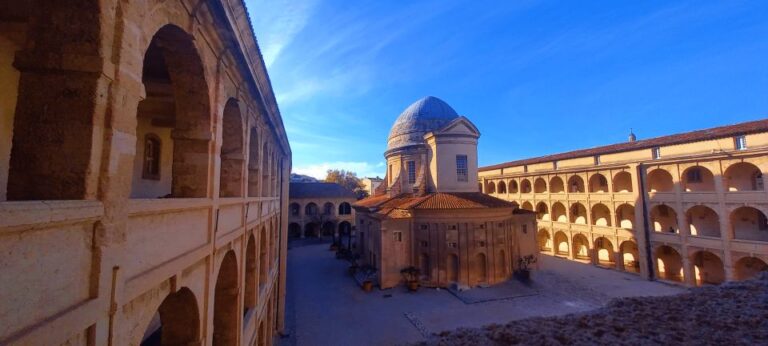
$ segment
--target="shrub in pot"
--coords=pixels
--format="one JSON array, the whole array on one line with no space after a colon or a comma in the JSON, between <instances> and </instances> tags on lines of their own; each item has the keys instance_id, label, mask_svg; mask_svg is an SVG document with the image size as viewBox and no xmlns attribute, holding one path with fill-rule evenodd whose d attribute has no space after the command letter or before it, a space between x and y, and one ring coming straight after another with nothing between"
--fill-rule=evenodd
<instances>
[{"instance_id":1,"label":"shrub in pot","mask_svg":"<svg viewBox=\"0 0 768 346\"><path fill-rule=\"evenodd\" d=\"M514 275L518 280L526 282L530 280L530 266L536 262L536 258L532 255L528 255L523 257L518 258L518 264L517 268L514 272Z\"/></svg>"},{"instance_id":2,"label":"shrub in pot","mask_svg":"<svg viewBox=\"0 0 768 346\"><path fill-rule=\"evenodd\" d=\"M409 291L417 291L419 287L419 282L420 270L413 266L408 266L410 267L403 268L400 272L403 277Z\"/></svg>"}]
</instances>

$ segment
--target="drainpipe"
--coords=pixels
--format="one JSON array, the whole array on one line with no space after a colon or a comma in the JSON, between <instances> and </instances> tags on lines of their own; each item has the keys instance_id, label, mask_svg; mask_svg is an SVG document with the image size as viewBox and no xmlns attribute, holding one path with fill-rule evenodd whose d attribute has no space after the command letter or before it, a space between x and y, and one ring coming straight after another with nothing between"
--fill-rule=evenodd
<instances>
[{"instance_id":1,"label":"drainpipe","mask_svg":"<svg viewBox=\"0 0 768 346\"><path fill-rule=\"evenodd\" d=\"M655 275L654 271L650 237L650 226L648 222L649 218L647 204L647 192L645 187L646 177L646 173L642 163L637 166L637 172L640 188L640 197L642 206L643 222L643 228L645 240L646 264L647 264L648 276L649 280L655 280Z\"/></svg>"}]
</instances>

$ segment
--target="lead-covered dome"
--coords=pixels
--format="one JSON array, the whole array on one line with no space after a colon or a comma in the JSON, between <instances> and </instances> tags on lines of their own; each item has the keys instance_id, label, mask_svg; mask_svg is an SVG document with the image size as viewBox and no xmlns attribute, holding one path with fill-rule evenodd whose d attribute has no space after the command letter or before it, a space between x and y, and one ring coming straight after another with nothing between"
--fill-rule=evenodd
<instances>
[{"instance_id":1,"label":"lead-covered dome","mask_svg":"<svg viewBox=\"0 0 768 346\"><path fill-rule=\"evenodd\" d=\"M388 142L387 151L412 145L424 144L423 136L427 133L438 129L444 126L459 116L453 108L441 99L431 96L427 96L413 103L401 113L393 125L388 138Z\"/></svg>"}]
</instances>

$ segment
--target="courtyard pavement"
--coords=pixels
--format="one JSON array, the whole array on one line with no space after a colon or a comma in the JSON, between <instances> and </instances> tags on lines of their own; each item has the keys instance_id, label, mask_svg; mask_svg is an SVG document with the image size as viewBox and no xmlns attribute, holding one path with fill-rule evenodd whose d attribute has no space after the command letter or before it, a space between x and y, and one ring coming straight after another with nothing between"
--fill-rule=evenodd
<instances>
[{"instance_id":1,"label":"courtyard pavement","mask_svg":"<svg viewBox=\"0 0 768 346\"><path fill-rule=\"evenodd\" d=\"M458 297L447 290L422 289L415 293L409 293L403 287L386 290L375 289L369 293L363 292L346 272L348 265L346 261L335 259L334 253L328 250L328 244L308 245L291 248L288 255L286 318L286 336L279 340L281 345L394 345L422 341L428 334L464 327L476 327L536 316L549 316L588 311L603 306L612 298L634 296L667 295L681 293L686 289L663 283L646 281L638 276L544 255L539 256L540 270L534 273L532 286L511 283L482 289L464 297Z\"/></svg>"}]
</instances>

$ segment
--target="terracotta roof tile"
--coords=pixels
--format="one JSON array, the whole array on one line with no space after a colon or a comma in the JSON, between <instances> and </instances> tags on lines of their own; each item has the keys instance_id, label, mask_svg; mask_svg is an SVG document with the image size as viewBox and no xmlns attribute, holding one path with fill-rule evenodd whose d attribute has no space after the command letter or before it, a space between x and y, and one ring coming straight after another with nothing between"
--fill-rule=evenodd
<instances>
[{"instance_id":1,"label":"terracotta roof tile","mask_svg":"<svg viewBox=\"0 0 768 346\"><path fill-rule=\"evenodd\" d=\"M568 159L636 150L647 149L659 146L664 146L680 144L733 136L768 131L768 119L759 120L689 132L659 137L631 142L620 143L604 146L561 153L538 157L512 161L494 165L480 167L478 171L486 171L508 167L533 164L559 160Z\"/></svg>"},{"instance_id":2,"label":"terracotta roof tile","mask_svg":"<svg viewBox=\"0 0 768 346\"><path fill-rule=\"evenodd\" d=\"M424 196L415 196L411 194L405 194L394 197L382 196L377 196L364 199L355 203L356 207L371 209L376 209L376 211L383 214L387 214L396 209L405 210L409 209L432 210L463 209L509 208L517 207L514 203L508 202L495 197L476 192L471 192L467 193L431 193Z\"/></svg>"}]
</instances>

